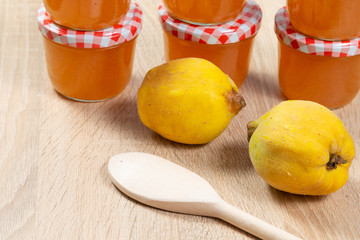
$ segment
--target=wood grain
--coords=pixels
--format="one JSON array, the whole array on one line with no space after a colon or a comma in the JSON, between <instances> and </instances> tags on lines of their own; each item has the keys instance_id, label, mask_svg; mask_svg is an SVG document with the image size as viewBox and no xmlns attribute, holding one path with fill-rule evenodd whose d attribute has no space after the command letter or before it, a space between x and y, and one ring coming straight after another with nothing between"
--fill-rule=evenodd
<instances>
[{"instance_id":1,"label":"wood grain","mask_svg":"<svg viewBox=\"0 0 360 240\"><path fill-rule=\"evenodd\" d=\"M199 146L188 146L167 141L143 126L138 117L136 106L136 93L146 72L151 68L164 62L161 29L157 16L158 0L137 0L144 12L144 22L143 29L138 39L132 80L122 94L108 101L89 104L74 102L63 98L54 91L47 74L41 36L37 29L36 12L41 0L1 0L0 5L0 223L0 239L217 239L255 239L248 234L217 219L171 213L151 208L130 199L118 191L112 184L107 172L107 161L115 154L131 151L142 151L162 156L195 172L209 181L226 201L263 220L305 239L360 239L360 210L358 206L360 199L360 164L357 156L350 170L350 178L344 187L331 195L320 197L297 196L278 191L268 186L255 172L249 160L245 126L248 122L258 117L284 99L277 82L277 40L273 30L273 19L276 11L285 4L285 0L258 0L263 10L262 28L256 38L248 77L241 90L248 104L231 123L224 133L211 143ZM334 111L344 123L353 137L358 151L360 139L360 113L357 107L360 103L359 94L352 103Z\"/></svg>"}]
</instances>

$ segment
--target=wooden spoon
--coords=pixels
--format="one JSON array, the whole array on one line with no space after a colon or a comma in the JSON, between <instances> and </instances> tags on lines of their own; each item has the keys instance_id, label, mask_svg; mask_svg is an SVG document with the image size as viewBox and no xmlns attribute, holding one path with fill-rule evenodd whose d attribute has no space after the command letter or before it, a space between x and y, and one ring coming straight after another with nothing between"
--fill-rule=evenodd
<instances>
[{"instance_id":1,"label":"wooden spoon","mask_svg":"<svg viewBox=\"0 0 360 240\"><path fill-rule=\"evenodd\" d=\"M163 158L151 154L135 152L130 152L117 155L111 158L108 165L108 170L113 182L123 193L136 200L150 206L169 211L188 214L207 216L219 218L256 236L263 239L301 239L265 222L225 202L207 181L193 172Z\"/></svg>"}]
</instances>

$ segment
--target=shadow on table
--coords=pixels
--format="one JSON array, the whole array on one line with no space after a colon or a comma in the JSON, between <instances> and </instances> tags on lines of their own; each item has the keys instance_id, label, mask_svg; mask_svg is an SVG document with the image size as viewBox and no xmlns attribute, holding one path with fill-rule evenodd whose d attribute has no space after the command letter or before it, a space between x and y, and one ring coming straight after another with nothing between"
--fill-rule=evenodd
<instances>
[{"instance_id":1,"label":"shadow on table","mask_svg":"<svg viewBox=\"0 0 360 240\"><path fill-rule=\"evenodd\" d=\"M308 195L304 195L294 194L278 190L268 185L269 191L269 192L274 200L281 204L284 203L296 202L300 203L313 202L317 202L325 200L327 197L327 195L313 196Z\"/></svg>"},{"instance_id":2,"label":"shadow on table","mask_svg":"<svg viewBox=\"0 0 360 240\"><path fill-rule=\"evenodd\" d=\"M252 92L254 95L259 96L264 96L268 97L272 99L278 99L279 101L283 101L287 99L282 93L277 79L276 76L271 76L264 74L266 73L249 72L249 73L245 82L243 86L241 86L240 91L245 93L246 95L246 91Z\"/></svg>"}]
</instances>

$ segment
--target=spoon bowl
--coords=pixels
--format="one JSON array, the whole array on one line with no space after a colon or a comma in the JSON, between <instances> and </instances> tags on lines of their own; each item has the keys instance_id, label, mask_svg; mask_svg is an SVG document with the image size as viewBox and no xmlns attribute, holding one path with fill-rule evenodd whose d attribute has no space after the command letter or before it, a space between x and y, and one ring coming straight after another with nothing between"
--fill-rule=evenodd
<instances>
[{"instance_id":1,"label":"spoon bowl","mask_svg":"<svg viewBox=\"0 0 360 240\"><path fill-rule=\"evenodd\" d=\"M215 190L206 180L195 173L168 160L148 153L131 152L117 155L111 158L108 164L108 171L115 186L121 191L130 197L140 202L153 207L173 212L214 217L224 220L254 235L263 239L301 239L265 222L225 202L218 194Z\"/></svg>"}]
</instances>

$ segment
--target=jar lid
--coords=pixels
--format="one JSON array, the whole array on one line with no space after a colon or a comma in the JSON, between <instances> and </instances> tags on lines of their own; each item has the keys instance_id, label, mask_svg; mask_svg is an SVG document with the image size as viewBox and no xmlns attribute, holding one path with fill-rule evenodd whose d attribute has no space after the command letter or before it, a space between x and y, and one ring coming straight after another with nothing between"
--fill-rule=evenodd
<instances>
[{"instance_id":1,"label":"jar lid","mask_svg":"<svg viewBox=\"0 0 360 240\"><path fill-rule=\"evenodd\" d=\"M323 56L338 57L345 57L359 55L360 53L360 38L350 39L352 40L336 41L330 41L318 39L313 38L296 31L294 27L291 25L286 7L283 7L276 13L275 18L275 31L279 39L286 45L292 48L300 51L307 54Z\"/></svg>"},{"instance_id":2,"label":"jar lid","mask_svg":"<svg viewBox=\"0 0 360 240\"><path fill-rule=\"evenodd\" d=\"M257 33L260 28L260 25L262 17L262 12L260 6L252 0L248 0L243 9L242 13L235 19L226 23L217 25L195 25L187 23L172 17L167 10L162 1L160 4L158 10L159 16L164 30L181 39L206 44L226 44L235 43L253 36Z\"/></svg>"},{"instance_id":3,"label":"jar lid","mask_svg":"<svg viewBox=\"0 0 360 240\"><path fill-rule=\"evenodd\" d=\"M100 30L92 31L86 31L70 29L56 24L52 21L43 4L42 4L37 13L38 27L42 34L47 38L57 43L78 48L104 48L114 46L129 41L137 36L141 32L142 15L142 11L138 5L132 0L129 10L124 18L119 23L112 27Z\"/></svg>"}]
</instances>

